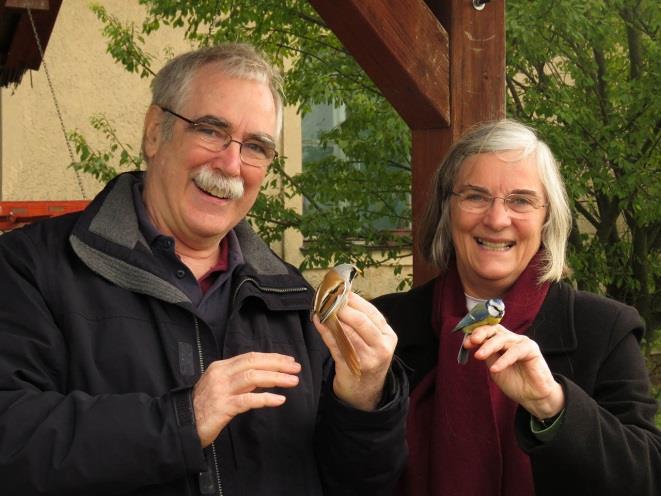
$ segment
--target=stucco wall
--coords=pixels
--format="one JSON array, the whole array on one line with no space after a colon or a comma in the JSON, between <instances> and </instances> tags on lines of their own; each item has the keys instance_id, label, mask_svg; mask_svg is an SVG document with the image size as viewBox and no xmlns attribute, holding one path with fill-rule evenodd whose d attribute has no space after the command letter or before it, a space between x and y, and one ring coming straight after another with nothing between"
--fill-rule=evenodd
<instances>
[{"instance_id":1,"label":"stucco wall","mask_svg":"<svg viewBox=\"0 0 661 496\"><path fill-rule=\"evenodd\" d=\"M135 151L139 150L143 116L150 99L149 80L128 72L106 53L106 41L101 32L103 26L89 8L89 0L65 0L62 5L45 53L45 60L66 129L78 129L95 148L107 149L107 141L88 122L92 115L102 113L113 123L121 142L130 144ZM83 198L74 171L66 166L71 162L43 66L40 70L27 73L19 87L0 89L0 200L66 200ZM289 174L301 171L301 121L294 108L286 108L281 147ZM147 39L147 51L156 58L151 67L156 71L169 58L166 52L179 53L192 47L183 39L183 32L163 27ZM356 284L359 291L368 298L394 290L399 281L393 277L391 268L369 270ZM136 1L119 0L96 0L121 21L140 22L146 12ZM295 266L301 262L301 234L291 230L286 233L283 240L272 248ZM87 199L91 199L102 186L90 176L83 174L82 180ZM313 285L319 281L324 271L311 271L305 275ZM287 200L295 207L301 207L300 199Z\"/></svg>"}]
</instances>

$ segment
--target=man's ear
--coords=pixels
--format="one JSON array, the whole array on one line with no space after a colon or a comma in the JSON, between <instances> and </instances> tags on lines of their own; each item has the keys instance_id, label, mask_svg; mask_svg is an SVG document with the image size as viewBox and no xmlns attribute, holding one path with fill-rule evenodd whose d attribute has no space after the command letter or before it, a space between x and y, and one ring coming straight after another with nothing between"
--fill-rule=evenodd
<instances>
[{"instance_id":1,"label":"man's ear","mask_svg":"<svg viewBox=\"0 0 661 496\"><path fill-rule=\"evenodd\" d=\"M145 117L143 133L143 153L147 160L153 158L162 142L162 137L161 133L162 129L163 112L157 105L150 105Z\"/></svg>"}]
</instances>

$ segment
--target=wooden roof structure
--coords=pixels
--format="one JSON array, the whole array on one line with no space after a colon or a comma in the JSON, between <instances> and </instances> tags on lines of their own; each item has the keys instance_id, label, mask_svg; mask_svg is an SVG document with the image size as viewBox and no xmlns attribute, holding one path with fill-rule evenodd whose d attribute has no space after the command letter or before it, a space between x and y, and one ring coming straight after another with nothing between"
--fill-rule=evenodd
<instances>
[{"instance_id":1,"label":"wooden roof structure","mask_svg":"<svg viewBox=\"0 0 661 496\"><path fill-rule=\"evenodd\" d=\"M412 228L415 242L419 221L429 196L429 179L455 139L476 122L501 118L505 116L505 0L308 0L367 73L409 126L412 133ZM0 86L18 82L26 70L39 68L41 60L26 12L26 6L31 8L40 39L45 48L62 0L0 0ZM413 257L414 285L419 285L435 275L434 269L424 263L416 248Z\"/></svg>"},{"instance_id":2,"label":"wooden roof structure","mask_svg":"<svg viewBox=\"0 0 661 496\"><path fill-rule=\"evenodd\" d=\"M45 50L62 2L62 0L0 0L0 87L6 87L19 84L23 76L27 70L39 70L42 60L29 17L28 8L32 14L36 30L42 45L42 49Z\"/></svg>"},{"instance_id":3,"label":"wooden roof structure","mask_svg":"<svg viewBox=\"0 0 661 496\"><path fill-rule=\"evenodd\" d=\"M505 111L505 0L472 0L309 0L312 5L368 74L408 125L412 133L412 226L415 245L418 224L428 199L430 178L452 143L468 128L481 121L504 118ZM413 258L414 285L419 285L435 276L435 270L424 262L416 247Z\"/></svg>"}]
</instances>

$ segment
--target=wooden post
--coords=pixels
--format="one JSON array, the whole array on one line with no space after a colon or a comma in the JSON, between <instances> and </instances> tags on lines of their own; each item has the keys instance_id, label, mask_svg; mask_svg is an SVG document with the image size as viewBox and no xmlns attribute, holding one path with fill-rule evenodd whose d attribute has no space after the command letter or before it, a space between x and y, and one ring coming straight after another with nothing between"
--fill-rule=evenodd
<instances>
[{"instance_id":1,"label":"wooden post","mask_svg":"<svg viewBox=\"0 0 661 496\"><path fill-rule=\"evenodd\" d=\"M505 1L492 1L479 11L474 8L470 0L428 0L428 4L432 11L441 21L449 35L450 45L450 126L439 129L412 128L413 143L412 158L412 188L413 232L415 248L413 263L414 285L420 285L436 275L436 270L423 260L417 248L417 233L422 213L428 201L431 177L453 142L469 128L479 122L503 118L505 114Z\"/></svg>"}]
</instances>

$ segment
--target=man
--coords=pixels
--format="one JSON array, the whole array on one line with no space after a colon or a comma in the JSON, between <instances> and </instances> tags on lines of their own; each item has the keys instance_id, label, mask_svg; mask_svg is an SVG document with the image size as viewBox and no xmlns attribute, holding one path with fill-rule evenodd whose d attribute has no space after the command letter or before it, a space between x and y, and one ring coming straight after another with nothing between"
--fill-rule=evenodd
<instances>
[{"instance_id":1,"label":"man","mask_svg":"<svg viewBox=\"0 0 661 496\"><path fill-rule=\"evenodd\" d=\"M392 358L397 337L372 305L353 293L339 316L361 359L361 375L351 374L327 328L309 321L312 291L300 274L273 254L243 220L254 203L270 163L275 157L283 110L276 73L250 45L230 44L183 54L166 65L153 81L153 100L144 120L143 150L148 172L121 174L102 191L84 212L46 221L0 236L0 483L2 494L259 495L386 494L396 479L405 459L406 378Z\"/></svg>"}]
</instances>

